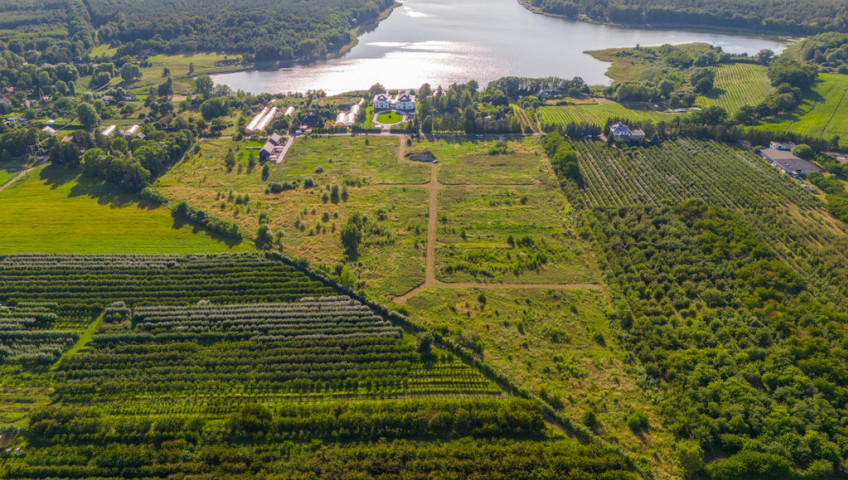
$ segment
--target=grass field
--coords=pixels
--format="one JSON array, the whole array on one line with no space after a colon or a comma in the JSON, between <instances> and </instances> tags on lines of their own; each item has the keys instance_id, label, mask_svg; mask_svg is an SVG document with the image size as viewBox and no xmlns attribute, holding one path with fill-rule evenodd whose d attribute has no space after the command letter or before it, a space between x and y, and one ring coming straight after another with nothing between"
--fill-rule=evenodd
<instances>
[{"instance_id":1,"label":"grass field","mask_svg":"<svg viewBox=\"0 0 848 480\"><path fill-rule=\"evenodd\" d=\"M0 187L1 187L14 178L18 175L18 172L8 172L10 171L4 169L0 169Z\"/></svg>"},{"instance_id":2,"label":"grass field","mask_svg":"<svg viewBox=\"0 0 848 480\"><path fill-rule=\"evenodd\" d=\"M697 104L705 107L716 105L723 108L731 115L737 112L741 107L746 105L755 106L760 103L774 90L767 75L767 68L761 65L745 64L737 64L721 65L716 70L716 75L714 83L714 92L707 96L702 96L697 99Z\"/></svg>"},{"instance_id":3,"label":"grass field","mask_svg":"<svg viewBox=\"0 0 848 480\"><path fill-rule=\"evenodd\" d=\"M249 172L243 162L231 172L227 172L223 159L229 149L235 150L241 144L227 139L200 142L202 152L179 163L158 182L159 188L170 197L202 208L239 224L249 236L254 236L259 224L259 215L266 212L272 231L283 230L282 249L288 254L332 266L344 258L338 232L352 213L366 214L376 230L364 239L361 255L351 266L368 288L378 296L402 294L421 283L424 277L424 241L426 233L427 191L418 185L429 179L429 171L422 165L398 165L397 153L399 142L396 137L333 137L297 139L282 164L269 164L270 174L267 181L262 180L260 166ZM335 203L321 199L335 184L341 189L345 179L363 179L362 186L347 186L348 199ZM298 188L277 194L265 193L269 183L297 182ZM249 195L249 203L238 205L229 196L231 190L234 196ZM304 178L312 178L315 186L303 189ZM324 172L315 173L319 166Z\"/></svg>"},{"instance_id":4,"label":"grass field","mask_svg":"<svg viewBox=\"0 0 848 480\"><path fill-rule=\"evenodd\" d=\"M400 122L403 118L403 116L395 112L385 112L379 114L377 118L378 122L382 124L394 124Z\"/></svg>"},{"instance_id":5,"label":"grass field","mask_svg":"<svg viewBox=\"0 0 848 480\"><path fill-rule=\"evenodd\" d=\"M595 283L600 276L589 262L585 244L574 236L569 204L558 188L522 187L457 187L441 190L439 194L439 213L440 217L437 240L436 273L438 279L447 282L465 282L470 281L520 283ZM509 244L509 237L513 237L514 247Z\"/></svg>"},{"instance_id":6,"label":"grass field","mask_svg":"<svg viewBox=\"0 0 848 480\"><path fill-rule=\"evenodd\" d=\"M417 142L407 149L407 157L429 150L440 164L439 175L439 182L444 185L533 185L552 178L546 169L540 149L533 138L507 142L508 153L493 155L489 151L495 147L497 142L492 140L471 140L464 137L455 140L440 138L432 142Z\"/></svg>"},{"instance_id":7,"label":"grass field","mask_svg":"<svg viewBox=\"0 0 848 480\"><path fill-rule=\"evenodd\" d=\"M281 167L274 169L270 179L280 181L310 177L322 184L329 182L341 183L344 179L361 178L368 184L422 184L429 181L429 171L417 165L398 164L399 140L395 137L363 136L334 136L330 137L299 137L292 146ZM323 169L323 173L315 173L318 168Z\"/></svg>"},{"instance_id":8,"label":"grass field","mask_svg":"<svg viewBox=\"0 0 848 480\"><path fill-rule=\"evenodd\" d=\"M135 197L119 192L104 184L81 177L76 173L60 167L48 166L30 172L28 178L19 181L0 193L3 215L0 231L0 253L36 252L65 253L199 253L249 249L249 244L229 245L203 232L194 232L190 225L177 224L167 209L142 206Z\"/></svg>"},{"instance_id":9,"label":"grass field","mask_svg":"<svg viewBox=\"0 0 848 480\"><path fill-rule=\"evenodd\" d=\"M545 106L537 109L537 115L542 125L559 125L564 126L570 123L579 123L603 126L609 118L625 119L632 122L640 122L649 121L656 122L661 120L669 121L679 114L656 112L646 107L630 107L611 101L606 101L600 104L557 106Z\"/></svg>"},{"instance_id":10,"label":"grass field","mask_svg":"<svg viewBox=\"0 0 848 480\"><path fill-rule=\"evenodd\" d=\"M606 302L602 293L579 291L551 291L539 289L430 289L410 299L409 304L412 318L426 324L466 345L482 347L482 356L485 361L524 387L557 403L561 402L564 411L579 422L585 411L593 411L599 420L598 433L648 462L659 466L659 478L668 478L666 468L672 468L672 439L670 435L650 433L641 437L634 435L626 426L626 417L636 410L646 411L657 431L661 430L660 418L650 401L632 379L624 360L626 353L609 328L609 321L602 312Z\"/></svg>"},{"instance_id":11,"label":"grass field","mask_svg":"<svg viewBox=\"0 0 848 480\"><path fill-rule=\"evenodd\" d=\"M848 145L848 124L845 120L848 116L848 100L845 95L848 90L848 75L830 74L819 74L820 81L814 88L815 99L806 100L795 114L787 116L774 122L762 124L759 128L780 132L791 132L829 140L835 136L840 136L840 146Z\"/></svg>"},{"instance_id":12,"label":"grass field","mask_svg":"<svg viewBox=\"0 0 848 480\"><path fill-rule=\"evenodd\" d=\"M162 75L165 67L169 68L173 83L174 93L181 94L193 91L194 85L193 79L189 78L189 67L193 64L194 70L191 77L203 74L219 73L244 68L239 64L228 66L216 66L217 62L235 57L222 54L210 53L197 53L188 55L166 55L162 54L147 58L152 66L141 69L142 77L129 85L130 89L142 92L151 86L158 85L166 80Z\"/></svg>"}]
</instances>

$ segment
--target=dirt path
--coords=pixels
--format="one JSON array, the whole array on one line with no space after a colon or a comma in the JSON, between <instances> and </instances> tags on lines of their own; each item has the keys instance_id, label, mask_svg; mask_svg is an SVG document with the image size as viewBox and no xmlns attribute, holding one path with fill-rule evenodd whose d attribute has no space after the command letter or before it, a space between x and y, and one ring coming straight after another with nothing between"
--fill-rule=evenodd
<instances>
[{"instance_id":1,"label":"dirt path","mask_svg":"<svg viewBox=\"0 0 848 480\"><path fill-rule=\"evenodd\" d=\"M18 173L18 175L14 177L1 186L0 187L0 192L1 192L10 186L15 183L26 175L31 171L45 163L46 163L46 160L41 160L33 166Z\"/></svg>"},{"instance_id":2,"label":"dirt path","mask_svg":"<svg viewBox=\"0 0 848 480\"><path fill-rule=\"evenodd\" d=\"M433 164L431 168L431 180L428 187L429 193L429 207L428 220L427 243L425 263L425 278L424 287L436 284L435 271L436 238L438 215L438 180L439 164Z\"/></svg>"},{"instance_id":3,"label":"dirt path","mask_svg":"<svg viewBox=\"0 0 848 480\"><path fill-rule=\"evenodd\" d=\"M439 164L430 164L412 161L406 157L406 136L399 136L398 164L429 165L431 169L431 177L429 183L420 185L428 190L428 224L425 254L425 279L423 283L402 295L394 298L395 303L405 305L408 299L428 288L475 288L498 289L555 289L562 290L585 289L601 289L601 285L584 283L580 284L530 283L491 283L465 282L449 283L438 280L435 275L435 265L438 219ZM531 184L523 184L520 186L534 186Z\"/></svg>"},{"instance_id":4,"label":"dirt path","mask_svg":"<svg viewBox=\"0 0 848 480\"><path fill-rule=\"evenodd\" d=\"M289 150L297 137L293 136L288 136L288 135L284 137L286 140L282 150L277 159L276 162L278 164L282 163Z\"/></svg>"}]
</instances>

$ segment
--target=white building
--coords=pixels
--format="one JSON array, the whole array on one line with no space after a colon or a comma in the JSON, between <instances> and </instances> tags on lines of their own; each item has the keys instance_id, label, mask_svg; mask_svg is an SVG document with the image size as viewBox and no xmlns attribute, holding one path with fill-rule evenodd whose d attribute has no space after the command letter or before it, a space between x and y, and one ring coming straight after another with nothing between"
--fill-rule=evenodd
<instances>
[{"instance_id":1,"label":"white building","mask_svg":"<svg viewBox=\"0 0 848 480\"><path fill-rule=\"evenodd\" d=\"M399 110L411 111L415 111L415 95L404 93L396 97L395 102L395 108Z\"/></svg>"},{"instance_id":2,"label":"white building","mask_svg":"<svg viewBox=\"0 0 848 480\"><path fill-rule=\"evenodd\" d=\"M640 128L632 129L623 123L619 122L610 126L610 134L617 140L623 140L629 142L633 141L640 142L645 140L645 133Z\"/></svg>"},{"instance_id":3,"label":"white building","mask_svg":"<svg viewBox=\"0 0 848 480\"><path fill-rule=\"evenodd\" d=\"M373 101L373 105L375 110L388 110L392 108L390 100L387 94L379 94L374 97Z\"/></svg>"},{"instance_id":4,"label":"white building","mask_svg":"<svg viewBox=\"0 0 848 480\"><path fill-rule=\"evenodd\" d=\"M392 98L385 94L379 94L374 97L373 102L374 109L377 111L384 110L397 110L414 112L416 107L415 104L415 95L407 93L402 93Z\"/></svg>"}]
</instances>

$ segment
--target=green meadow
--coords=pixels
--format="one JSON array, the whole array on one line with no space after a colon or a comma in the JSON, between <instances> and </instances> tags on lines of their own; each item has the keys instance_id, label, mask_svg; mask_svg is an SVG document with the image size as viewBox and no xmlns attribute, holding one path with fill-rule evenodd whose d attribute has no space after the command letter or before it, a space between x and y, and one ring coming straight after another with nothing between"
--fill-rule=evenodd
<instances>
[{"instance_id":1,"label":"green meadow","mask_svg":"<svg viewBox=\"0 0 848 480\"><path fill-rule=\"evenodd\" d=\"M0 253L38 252L53 253L209 253L245 250L251 248L247 242L237 245L229 244L191 226L175 220L167 208L156 208L140 203L136 196L120 192L104 183L79 176L76 172L55 165L34 169L27 176L0 192L0 209L2 213L2 227L0 231Z\"/></svg>"},{"instance_id":2,"label":"green meadow","mask_svg":"<svg viewBox=\"0 0 848 480\"><path fill-rule=\"evenodd\" d=\"M848 116L848 101L845 97L848 90L848 75L830 74L819 74L820 81L814 88L813 95L803 103L796 113L787 115L772 122L764 122L760 128L778 132L791 132L829 140L835 136L840 136L840 145L845 146L848 142L848 124L845 120Z\"/></svg>"}]
</instances>

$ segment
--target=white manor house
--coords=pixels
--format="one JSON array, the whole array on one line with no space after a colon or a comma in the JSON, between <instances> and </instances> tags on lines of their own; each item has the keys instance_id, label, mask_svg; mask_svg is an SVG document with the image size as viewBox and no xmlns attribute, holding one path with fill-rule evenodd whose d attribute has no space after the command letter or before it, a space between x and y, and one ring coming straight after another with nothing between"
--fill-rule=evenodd
<instances>
[{"instance_id":1,"label":"white manor house","mask_svg":"<svg viewBox=\"0 0 848 480\"><path fill-rule=\"evenodd\" d=\"M376 111L385 110L415 111L415 95L407 93L401 93L395 96L391 97L388 94L382 93L374 96L373 101L373 106Z\"/></svg>"}]
</instances>

